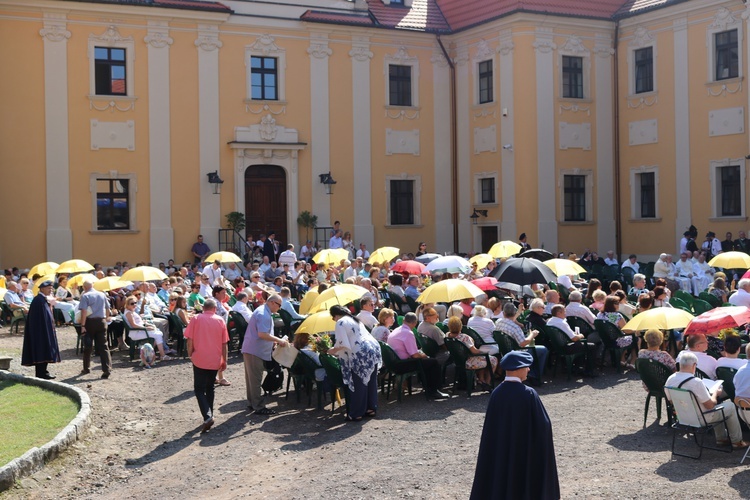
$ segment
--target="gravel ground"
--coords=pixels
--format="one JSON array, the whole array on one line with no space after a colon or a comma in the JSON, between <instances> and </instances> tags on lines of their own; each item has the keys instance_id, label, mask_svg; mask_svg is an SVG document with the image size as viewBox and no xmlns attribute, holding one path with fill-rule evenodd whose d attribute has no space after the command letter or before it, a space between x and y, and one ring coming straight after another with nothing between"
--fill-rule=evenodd
<instances>
[{"instance_id":1,"label":"gravel ground","mask_svg":"<svg viewBox=\"0 0 750 500\"><path fill-rule=\"evenodd\" d=\"M468 498L489 394L459 395L445 401L427 402L419 389L399 403L381 398L378 418L360 423L344 423L342 411L306 409L306 399L297 404L293 391L287 401L279 391L270 406L280 413L268 418L247 413L241 357L233 353L227 375L234 385L216 389L216 424L207 435L199 435L200 414L192 392L192 369L188 360L161 362L152 370L141 369L123 353L113 353L115 371L109 380L101 380L99 366L95 361L90 375L80 376L81 360L75 353L75 333L70 327L58 330L64 362L50 367L58 379L86 390L92 399L93 423L84 440L1 496L2 499L119 497L156 498L187 497L240 498ZM653 403L648 428L642 429L645 394L635 373L615 375L609 367L602 377L567 382L561 373L539 391L553 423L556 454L563 498L750 498L750 460L738 465L743 452L724 453L705 451L702 460L670 459L671 431L655 423ZM11 370L31 375L32 369L19 366L22 338L0 328L0 352L15 356Z\"/></svg>"}]
</instances>

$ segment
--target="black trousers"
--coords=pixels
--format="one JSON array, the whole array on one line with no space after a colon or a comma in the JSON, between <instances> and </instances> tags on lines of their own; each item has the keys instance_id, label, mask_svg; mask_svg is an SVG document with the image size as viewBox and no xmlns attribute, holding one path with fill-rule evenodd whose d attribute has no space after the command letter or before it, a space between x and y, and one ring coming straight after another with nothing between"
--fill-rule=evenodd
<instances>
[{"instance_id":1,"label":"black trousers","mask_svg":"<svg viewBox=\"0 0 750 500\"><path fill-rule=\"evenodd\" d=\"M35 374L36 378L41 378L45 376L48 372L47 367L48 367L48 363L36 363L35 366Z\"/></svg>"},{"instance_id":2,"label":"black trousers","mask_svg":"<svg viewBox=\"0 0 750 500\"><path fill-rule=\"evenodd\" d=\"M399 368L404 372L417 370L420 364L424 374L424 379L422 383L426 391L434 391L440 389L442 378L440 364L436 359L430 358L411 358L399 363Z\"/></svg>"},{"instance_id":3,"label":"black trousers","mask_svg":"<svg viewBox=\"0 0 750 500\"><path fill-rule=\"evenodd\" d=\"M110 373L112 369L112 363L107 340L107 327L105 318L86 318L85 326L86 330L84 334L83 342L84 346L83 353L83 366L84 370L89 370L92 351L93 349L100 358L103 373Z\"/></svg>"},{"instance_id":4,"label":"black trousers","mask_svg":"<svg viewBox=\"0 0 750 500\"><path fill-rule=\"evenodd\" d=\"M204 422L213 416L214 394L214 383L218 370L208 370L199 368L193 365L194 377L194 391Z\"/></svg>"}]
</instances>

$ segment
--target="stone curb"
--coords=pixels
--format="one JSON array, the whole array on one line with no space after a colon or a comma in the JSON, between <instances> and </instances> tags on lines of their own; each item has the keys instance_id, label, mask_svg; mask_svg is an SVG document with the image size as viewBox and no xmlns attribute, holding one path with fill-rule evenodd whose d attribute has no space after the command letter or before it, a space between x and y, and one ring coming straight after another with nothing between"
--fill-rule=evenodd
<instances>
[{"instance_id":1,"label":"stone curb","mask_svg":"<svg viewBox=\"0 0 750 500\"><path fill-rule=\"evenodd\" d=\"M34 447L20 457L0 468L0 492L12 487L18 479L42 468L44 464L56 457L73 443L82 437L83 433L90 423L91 409L90 398L84 391L74 386L59 382L28 377L0 370L0 381L5 380L36 386L67 396L79 403L80 409L74 419L49 442L40 447Z\"/></svg>"}]
</instances>

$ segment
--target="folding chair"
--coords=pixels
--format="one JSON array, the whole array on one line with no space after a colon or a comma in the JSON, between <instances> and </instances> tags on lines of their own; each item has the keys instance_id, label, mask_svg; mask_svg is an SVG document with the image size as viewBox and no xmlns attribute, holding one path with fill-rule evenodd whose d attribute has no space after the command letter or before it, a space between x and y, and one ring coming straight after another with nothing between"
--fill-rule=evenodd
<instances>
[{"instance_id":1,"label":"folding chair","mask_svg":"<svg viewBox=\"0 0 750 500\"><path fill-rule=\"evenodd\" d=\"M739 417L742 420L750 427L750 399L746 398L736 398L735 401L736 406ZM740 462L741 465L744 461L746 457L747 458L750 453L750 445L747 449Z\"/></svg>"},{"instance_id":2,"label":"folding chair","mask_svg":"<svg viewBox=\"0 0 750 500\"><path fill-rule=\"evenodd\" d=\"M677 420L672 424L673 432L672 446L671 451L673 455L682 456L694 459L700 459L704 448L728 453L732 453L732 445L729 439L726 447L713 447L705 445L705 435L712 431L718 425L723 425L727 436L729 436L729 430L726 422L729 416L724 413L724 407L720 404L709 410L704 412L694 393L688 390L674 387L665 387L665 392L675 411ZM695 443L700 448L697 456L675 452L676 437L679 432L693 436ZM720 413L721 420L710 424L705 416Z\"/></svg>"}]
</instances>

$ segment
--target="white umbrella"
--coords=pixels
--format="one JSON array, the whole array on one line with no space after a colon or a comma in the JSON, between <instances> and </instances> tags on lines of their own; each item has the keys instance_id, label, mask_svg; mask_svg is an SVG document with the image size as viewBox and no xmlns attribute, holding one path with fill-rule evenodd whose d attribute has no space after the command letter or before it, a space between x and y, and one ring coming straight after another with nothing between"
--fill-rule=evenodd
<instances>
[{"instance_id":1,"label":"white umbrella","mask_svg":"<svg viewBox=\"0 0 750 500\"><path fill-rule=\"evenodd\" d=\"M471 263L467 260L457 255L451 255L437 258L433 260L426 266L426 270L433 272L467 273L472 267Z\"/></svg>"}]
</instances>

